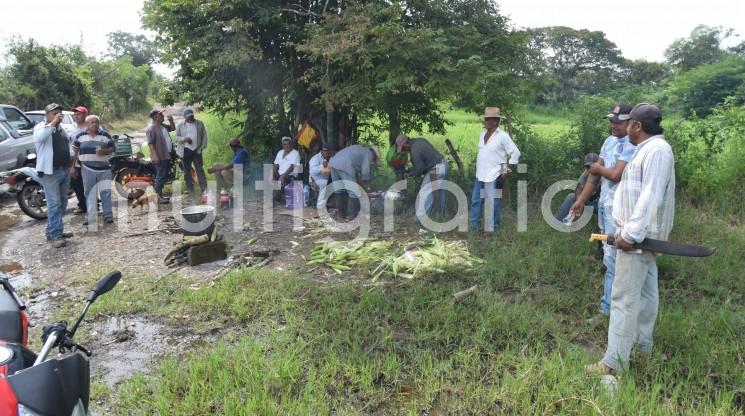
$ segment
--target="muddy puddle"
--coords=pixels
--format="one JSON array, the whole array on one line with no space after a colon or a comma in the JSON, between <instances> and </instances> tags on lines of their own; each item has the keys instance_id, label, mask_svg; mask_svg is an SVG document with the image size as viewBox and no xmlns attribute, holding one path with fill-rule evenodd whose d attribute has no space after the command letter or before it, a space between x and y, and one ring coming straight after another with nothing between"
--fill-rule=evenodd
<instances>
[{"instance_id":1,"label":"muddy puddle","mask_svg":"<svg viewBox=\"0 0 745 416\"><path fill-rule=\"evenodd\" d=\"M96 377L104 377L107 385L111 387L137 373L147 373L151 364L161 355L166 352L168 337L163 335L169 331L166 326L140 317L124 316L122 317L111 317L99 324L95 325L90 335L95 341L90 342L90 346L93 351L91 359L92 371Z\"/></svg>"},{"instance_id":2,"label":"muddy puddle","mask_svg":"<svg viewBox=\"0 0 745 416\"><path fill-rule=\"evenodd\" d=\"M103 377L105 382L109 387L113 387L118 383L127 379L138 373L148 373L151 366L157 363L158 359L166 355L180 355L192 349L210 345L214 340L212 336L197 335L190 333L181 333L174 328L156 320L138 316L114 316L93 325L90 335L91 339L88 343L94 353L91 359L92 373L97 377Z\"/></svg>"}]
</instances>

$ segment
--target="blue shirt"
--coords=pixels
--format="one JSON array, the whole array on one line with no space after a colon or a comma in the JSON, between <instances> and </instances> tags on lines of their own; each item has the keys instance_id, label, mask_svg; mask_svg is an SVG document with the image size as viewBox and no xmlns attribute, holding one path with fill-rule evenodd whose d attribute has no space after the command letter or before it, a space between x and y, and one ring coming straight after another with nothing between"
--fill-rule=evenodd
<instances>
[{"instance_id":1,"label":"blue shirt","mask_svg":"<svg viewBox=\"0 0 745 416\"><path fill-rule=\"evenodd\" d=\"M609 136L605 141L602 147L599 156L604 160L604 167L608 168L612 168L616 165L618 161L629 162L634 154L636 148L629 140L628 136L621 138L613 136ZM602 179L601 192L599 202L603 206L612 206L615 192L619 184L603 177Z\"/></svg>"},{"instance_id":2,"label":"blue shirt","mask_svg":"<svg viewBox=\"0 0 745 416\"><path fill-rule=\"evenodd\" d=\"M247 151L243 148L239 148L235 153L232 161L232 165L236 165L241 164L243 165L244 169L249 165L249 156Z\"/></svg>"}]
</instances>

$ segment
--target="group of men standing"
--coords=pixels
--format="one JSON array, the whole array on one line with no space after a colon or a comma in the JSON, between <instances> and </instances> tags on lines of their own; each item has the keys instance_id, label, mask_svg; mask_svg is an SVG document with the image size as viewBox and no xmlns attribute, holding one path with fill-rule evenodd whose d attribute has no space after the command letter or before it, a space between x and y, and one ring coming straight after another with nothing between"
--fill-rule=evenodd
<instances>
[{"instance_id":1,"label":"group of men standing","mask_svg":"<svg viewBox=\"0 0 745 416\"><path fill-rule=\"evenodd\" d=\"M609 317L607 352L600 361L587 367L588 373L611 374L625 370L634 344L643 354L653 347L653 331L658 309L658 273L655 254L635 249L634 245L648 238L667 240L673 224L675 181L673 152L663 135L661 111L653 105L642 103L633 107L619 103L608 115L611 134L603 143L597 161L589 165L587 182L569 211L578 218L590 197L601 187L598 208L600 229L605 234L615 236L615 246L604 245L604 290L599 305L600 313ZM47 239L56 247L63 247L71 234L64 232L62 219L67 203L67 194L71 181L78 200L77 213L86 213L85 224L96 221L98 198L102 205L104 224L113 222L110 183L113 175L108 160L115 147L111 137L101 126L100 119L81 106L74 109L77 129L72 138L61 128L63 106L53 103L45 107L46 121L35 126L34 135L37 152L36 166L47 201ZM486 212L485 228L492 229L499 227L501 189L505 179L519 159L520 152L508 134L499 128L501 117L499 107L487 107L482 116L484 127L479 136L470 218L471 229L480 226L484 202L490 199L491 212ZM162 109L150 111L151 124L146 133L151 158L156 167L155 190L161 203L169 203L163 193L174 150L169 131L175 131L175 153L182 158L187 189L194 193L194 183L190 173L193 164L202 193L207 191L202 155L208 144L206 129L190 109L185 109L183 122L176 126L171 116L166 126ZM324 144L309 162L310 184L320 195L331 181L351 181L368 192L372 166L380 162L380 153L374 146L352 145L337 152L331 144ZM433 190L416 211L417 218L436 209L442 211L445 207L444 181L449 171L448 162L426 139L398 135L391 153L410 157L412 167L406 168L406 162L391 164L402 176L423 177L422 186L433 184ZM274 159L274 178L284 186L300 176L300 156L289 137L282 137L282 148ZM213 166L208 171L217 175L223 186L231 188L233 167L244 166L244 181L248 179L248 153L236 138L228 142L235 155L231 164ZM343 218L355 218L360 210L359 195L350 187L340 186L335 191L337 208ZM318 206L325 204L325 198L319 198Z\"/></svg>"},{"instance_id":2,"label":"group of men standing","mask_svg":"<svg viewBox=\"0 0 745 416\"><path fill-rule=\"evenodd\" d=\"M45 122L37 124L34 129L34 135L37 159L36 170L45 193L47 208L47 218L46 237L56 249L66 246L66 238L72 237L72 233L64 233L63 216L68 202L68 191L72 183L78 203L75 213L87 215L82 224L97 224L97 209L99 197L102 205L104 223L109 224L113 222L111 195L111 184L112 174L108 159L109 155L114 152L115 145L110 135L101 127L99 117L88 114L87 108L80 106L74 109L76 129L72 135L68 135L61 125L63 117L63 107L55 102L45 106Z\"/></svg>"},{"instance_id":3,"label":"group of men standing","mask_svg":"<svg viewBox=\"0 0 745 416\"><path fill-rule=\"evenodd\" d=\"M598 203L599 225L603 234L615 236L615 246L605 244L603 260L606 270L604 277L604 289L599 306L600 313L609 317L608 340L606 352L601 360L586 367L588 373L604 375L619 373L627 368L634 345L640 353L649 353L653 346L653 331L658 311L658 273L655 254L633 248L635 244L640 243L647 238L667 240L673 224L675 183L674 161L672 149L663 136L662 115L658 107L645 103L641 103L633 107L622 104L616 105L608 115L611 134L602 145L598 160L589 166L587 182L570 211L575 217L579 217L587 202L599 185L601 189Z\"/></svg>"}]
</instances>

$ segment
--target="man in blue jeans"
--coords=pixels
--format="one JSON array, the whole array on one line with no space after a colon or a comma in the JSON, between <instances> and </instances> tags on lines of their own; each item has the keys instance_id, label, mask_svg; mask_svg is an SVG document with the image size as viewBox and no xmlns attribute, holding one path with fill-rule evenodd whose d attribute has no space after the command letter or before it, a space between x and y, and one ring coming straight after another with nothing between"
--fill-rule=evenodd
<instances>
[{"instance_id":1,"label":"man in blue jeans","mask_svg":"<svg viewBox=\"0 0 745 416\"><path fill-rule=\"evenodd\" d=\"M488 198L487 208L492 205L491 212L486 212L486 219L484 225L485 231L492 231L500 226L500 211L501 191L504 179L511 170L508 166L508 162L513 165L517 164L520 156L520 152L508 134L499 128L501 116L499 107L487 107L481 117L485 127L482 131L479 138L476 168L476 177L473 190L469 223L472 230L477 229L481 221L482 207Z\"/></svg>"},{"instance_id":2,"label":"man in blue jeans","mask_svg":"<svg viewBox=\"0 0 745 416\"><path fill-rule=\"evenodd\" d=\"M53 102L45 107L46 122L37 124L34 129L34 136L37 155L36 167L45 195L47 206L47 225L46 230L47 240L52 242L53 248L60 248L66 245L64 238L72 234L64 234L63 217L67 204L67 198L70 182L69 170L71 165L69 142L68 136L60 124L63 119L62 106Z\"/></svg>"},{"instance_id":3,"label":"man in blue jeans","mask_svg":"<svg viewBox=\"0 0 745 416\"><path fill-rule=\"evenodd\" d=\"M598 204L599 225L602 234L615 235L616 231L616 226L612 218L613 210L613 199L616 189L628 162L632 157L635 151L635 146L630 142L626 132L629 122L631 107L624 104L614 106L608 117L610 124L611 135L605 141L601 149L598 161L592 164L588 170L589 176L586 186L570 210L576 218L580 216L585 205L597 188L598 179L602 178L600 198ZM604 243L604 251L603 262L606 268L604 280L604 291L599 306L600 313L607 316L610 314L611 298L616 265L616 247Z\"/></svg>"},{"instance_id":4,"label":"man in blue jeans","mask_svg":"<svg viewBox=\"0 0 745 416\"><path fill-rule=\"evenodd\" d=\"M153 109L149 115L152 121L146 132L147 142L149 146L151 159L156 168L155 191L158 196L159 204L167 204L171 201L163 195L163 189L167 179L171 161L171 155L173 148L169 132L175 130L175 124L172 116L168 115L169 125L164 125L163 109Z\"/></svg>"}]
</instances>

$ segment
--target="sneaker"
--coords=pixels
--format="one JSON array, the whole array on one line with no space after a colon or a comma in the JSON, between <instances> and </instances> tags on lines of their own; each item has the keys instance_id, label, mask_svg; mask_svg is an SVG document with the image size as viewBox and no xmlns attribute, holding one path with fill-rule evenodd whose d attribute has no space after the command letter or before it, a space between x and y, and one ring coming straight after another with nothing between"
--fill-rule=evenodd
<instances>
[{"instance_id":1,"label":"sneaker","mask_svg":"<svg viewBox=\"0 0 745 416\"><path fill-rule=\"evenodd\" d=\"M110 224L114 223L114 219L112 217L108 217L104 219L104 223L109 224Z\"/></svg>"},{"instance_id":2,"label":"sneaker","mask_svg":"<svg viewBox=\"0 0 745 416\"><path fill-rule=\"evenodd\" d=\"M87 212L86 209L80 208L78 207L73 210L73 214L77 215L86 213Z\"/></svg>"},{"instance_id":3,"label":"sneaker","mask_svg":"<svg viewBox=\"0 0 745 416\"><path fill-rule=\"evenodd\" d=\"M64 239L60 238L61 239L56 239L52 241L52 246L55 248L61 248L66 246L66 242Z\"/></svg>"},{"instance_id":4,"label":"sneaker","mask_svg":"<svg viewBox=\"0 0 745 416\"><path fill-rule=\"evenodd\" d=\"M609 319L609 315L601 311L594 316L586 320L586 321L590 326L594 327L602 323L607 323L608 319Z\"/></svg>"},{"instance_id":5,"label":"sneaker","mask_svg":"<svg viewBox=\"0 0 745 416\"><path fill-rule=\"evenodd\" d=\"M598 376L610 375L617 376L617 371L605 365L602 361L598 361L598 362L594 364L590 364L585 366L585 372L589 375L600 375Z\"/></svg>"},{"instance_id":6,"label":"sneaker","mask_svg":"<svg viewBox=\"0 0 745 416\"><path fill-rule=\"evenodd\" d=\"M165 204L169 204L170 202L171 201L167 198L163 197L159 197L158 199L158 203L162 205Z\"/></svg>"},{"instance_id":7,"label":"sneaker","mask_svg":"<svg viewBox=\"0 0 745 416\"><path fill-rule=\"evenodd\" d=\"M71 232L65 232L62 234L62 238L71 238L75 235Z\"/></svg>"},{"instance_id":8,"label":"sneaker","mask_svg":"<svg viewBox=\"0 0 745 416\"><path fill-rule=\"evenodd\" d=\"M87 219L85 220L83 220L82 225L87 226L89 223Z\"/></svg>"}]
</instances>

